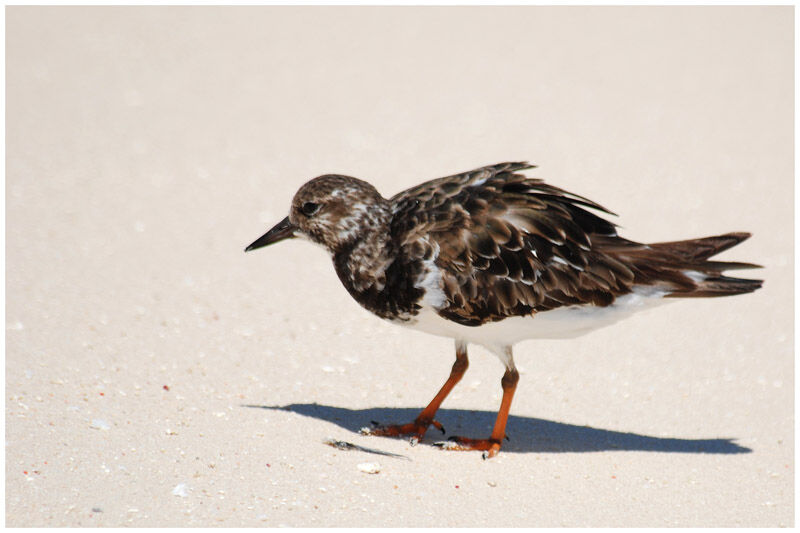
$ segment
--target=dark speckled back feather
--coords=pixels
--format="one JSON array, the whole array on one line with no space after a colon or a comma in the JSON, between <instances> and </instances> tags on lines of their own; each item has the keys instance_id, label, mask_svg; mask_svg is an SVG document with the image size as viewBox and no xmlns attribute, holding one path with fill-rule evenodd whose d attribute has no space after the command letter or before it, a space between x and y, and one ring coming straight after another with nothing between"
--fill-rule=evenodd
<instances>
[{"instance_id":1,"label":"dark speckled back feather","mask_svg":"<svg viewBox=\"0 0 800 533\"><path fill-rule=\"evenodd\" d=\"M707 258L744 240L749 234L737 233L702 239L645 245L618 237L615 225L590 211L614 214L595 202L517 172L535 167L524 162L493 165L427 182L398 194L389 200L393 216L390 224L393 243L410 260L432 260L441 269L446 301L439 313L448 319L471 326L512 316L526 315L575 304L610 305L618 297L632 291L635 286L650 286L671 296L714 296L749 292L759 287L761 281L730 278L719 274L722 270L755 266L743 263L708 262Z\"/></svg>"}]
</instances>

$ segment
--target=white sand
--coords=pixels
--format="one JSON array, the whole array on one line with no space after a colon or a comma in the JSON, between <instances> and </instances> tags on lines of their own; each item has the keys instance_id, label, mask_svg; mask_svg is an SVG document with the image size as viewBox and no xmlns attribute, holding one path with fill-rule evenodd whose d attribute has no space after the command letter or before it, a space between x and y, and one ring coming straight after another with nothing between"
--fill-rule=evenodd
<instances>
[{"instance_id":1,"label":"white sand","mask_svg":"<svg viewBox=\"0 0 800 533\"><path fill-rule=\"evenodd\" d=\"M6 522L11 526L251 526L793 526L793 8L452 9L286 8L7 8ZM613 209L626 237L657 242L746 229L756 236L722 257L763 264L761 292L736 298L676 302L574 341L524 342L515 348L522 375L507 429L511 440L495 460L433 448L434 432L416 448L401 440L362 437L356 431L371 420L406 422L429 401L446 377L453 359L452 342L384 324L349 299L324 252L301 241L244 254L243 248L286 214L294 190L312 176L337 171L371 180L386 196L431 178L505 160L528 158L541 166L534 174ZM501 366L483 350L473 347L470 370L437 417L451 434L487 436L499 405ZM410 460L326 447L327 437L407 456Z\"/></svg>"}]
</instances>

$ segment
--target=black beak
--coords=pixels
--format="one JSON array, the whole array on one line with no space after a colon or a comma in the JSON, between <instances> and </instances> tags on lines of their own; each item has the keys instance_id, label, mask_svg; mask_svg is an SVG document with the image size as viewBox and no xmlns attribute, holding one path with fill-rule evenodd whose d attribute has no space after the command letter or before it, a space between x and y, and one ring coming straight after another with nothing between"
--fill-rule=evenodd
<instances>
[{"instance_id":1,"label":"black beak","mask_svg":"<svg viewBox=\"0 0 800 533\"><path fill-rule=\"evenodd\" d=\"M251 244L244 250L246 252L272 244L285 239L294 238L295 236L294 232L297 228L290 222L288 217L286 217L266 233Z\"/></svg>"}]
</instances>

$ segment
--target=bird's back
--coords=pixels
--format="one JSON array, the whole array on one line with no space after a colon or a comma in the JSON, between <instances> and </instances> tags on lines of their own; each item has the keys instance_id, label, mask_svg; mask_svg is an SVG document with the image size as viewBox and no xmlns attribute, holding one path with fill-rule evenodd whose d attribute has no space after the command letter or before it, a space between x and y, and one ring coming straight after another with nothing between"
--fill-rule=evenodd
<instances>
[{"instance_id":1,"label":"bird's back","mask_svg":"<svg viewBox=\"0 0 800 533\"><path fill-rule=\"evenodd\" d=\"M624 295L643 290L654 296L716 296L754 291L762 282L722 276L723 269L750 268L751 264L708 261L709 257L744 240L749 234L733 233L717 237L646 245L626 240L618 235L614 224L594 213L614 214L596 203L518 172L534 167L523 162L494 165L427 182L391 197L393 245L408 259L425 265L428 275L419 282L427 292L424 304L435 309L441 317L465 326L475 326L512 317L541 313L566 306L608 307Z\"/></svg>"}]
</instances>

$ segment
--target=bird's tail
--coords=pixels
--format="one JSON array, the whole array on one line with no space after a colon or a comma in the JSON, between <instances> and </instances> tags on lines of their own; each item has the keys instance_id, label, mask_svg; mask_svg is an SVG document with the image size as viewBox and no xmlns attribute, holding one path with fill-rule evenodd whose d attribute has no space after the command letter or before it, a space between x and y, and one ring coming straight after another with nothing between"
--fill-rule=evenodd
<instances>
[{"instance_id":1,"label":"bird's tail","mask_svg":"<svg viewBox=\"0 0 800 533\"><path fill-rule=\"evenodd\" d=\"M763 280L737 278L724 275L723 271L762 268L756 264L740 262L712 261L708 259L742 242L752 235L745 232L736 232L723 235L679 241L656 243L651 244L636 254L638 258L634 261L641 281L652 283L667 282L671 288L667 297L715 297L749 293L761 288Z\"/></svg>"}]
</instances>

